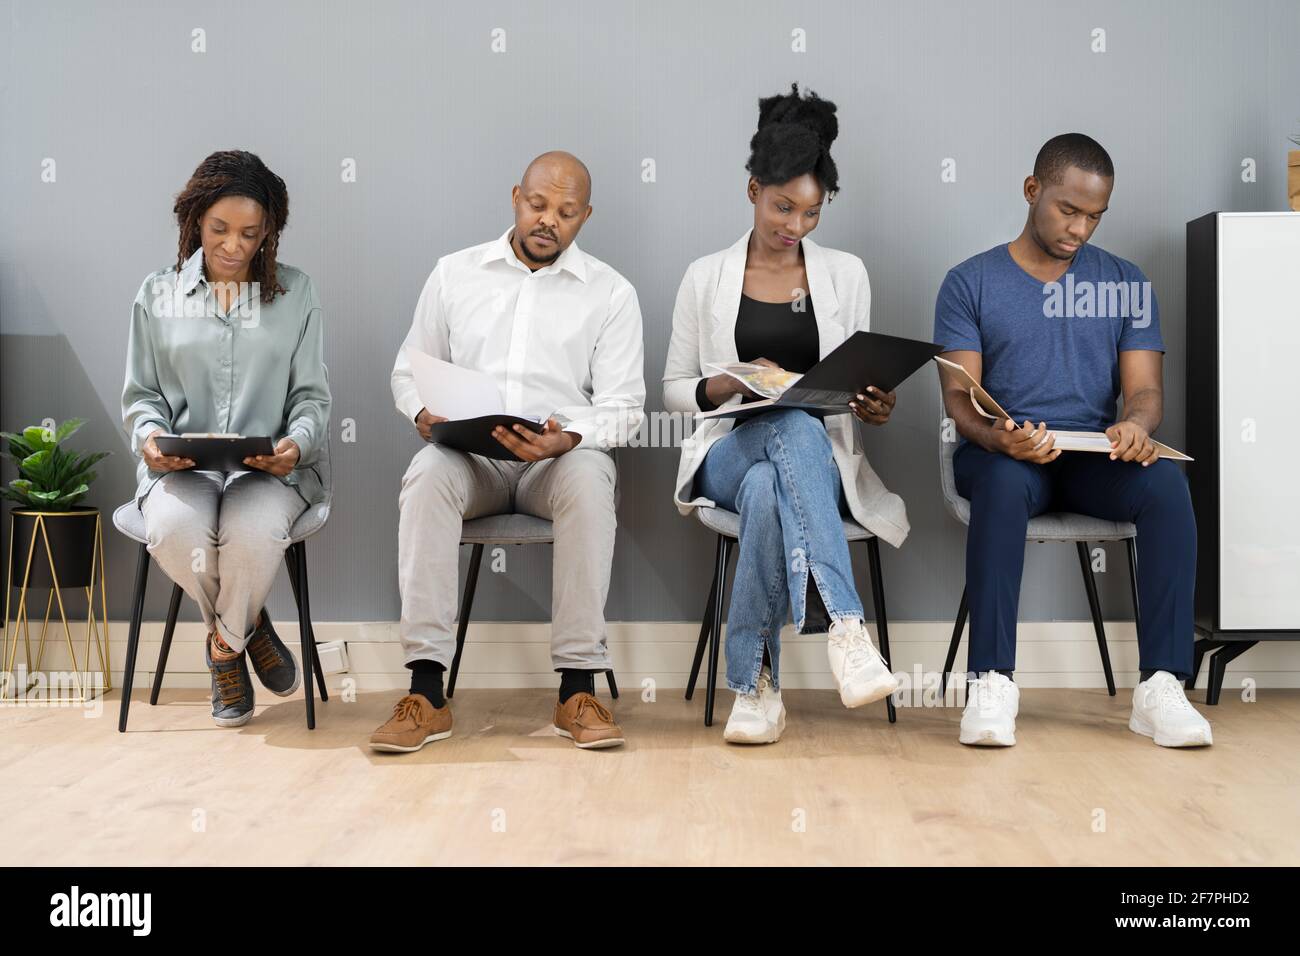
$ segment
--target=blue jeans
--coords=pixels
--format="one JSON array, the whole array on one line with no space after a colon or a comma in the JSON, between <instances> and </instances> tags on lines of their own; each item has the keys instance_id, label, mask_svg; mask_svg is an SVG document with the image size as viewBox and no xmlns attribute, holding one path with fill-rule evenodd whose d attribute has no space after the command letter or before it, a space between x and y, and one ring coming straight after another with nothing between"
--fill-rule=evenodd
<instances>
[{"instance_id":1,"label":"blue jeans","mask_svg":"<svg viewBox=\"0 0 1300 956\"><path fill-rule=\"evenodd\" d=\"M798 409L778 409L741 423L711 447L696 476L694 491L740 515L739 551L726 630L726 681L729 688L740 693L755 693L766 646L775 686L779 688L779 633L789 611L800 634L824 630L826 621L808 622L806 605L810 576L830 620L863 616L841 521L842 487L828 435L821 421Z\"/></svg>"}]
</instances>

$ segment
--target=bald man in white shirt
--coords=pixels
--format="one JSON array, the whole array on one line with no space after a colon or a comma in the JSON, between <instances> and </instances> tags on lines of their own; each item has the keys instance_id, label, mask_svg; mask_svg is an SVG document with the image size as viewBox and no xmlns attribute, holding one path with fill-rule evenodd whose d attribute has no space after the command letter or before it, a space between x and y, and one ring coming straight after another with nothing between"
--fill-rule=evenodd
<instances>
[{"instance_id":1,"label":"bald man in white shirt","mask_svg":"<svg viewBox=\"0 0 1300 956\"><path fill-rule=\"evenodd\" d=\"M430 443L415 455L401 483L399 536L400 633L413 683L387 722L371 736L372 749L408 753L451 735L452 721L441 680L454 655L459 543L463 520L514 511L550 519L554 525L552 660L561 677L554 729L584 750L620 745L624 738L610 711L594 697L594 673L611 669L603 621L615 540L616 470L610 449L626 442L642 422L644 399L642 323L636 291L617 271L579 249L574 239L592 212L590 173L576 157L558 150L535 158L511 193L515 224L499 238L440 258L419 297L413 323L391 373L396 407L428 442L431 425L445 419L421 403L404 349L408 346L461 367L484 372L498 380L507 413L547 420L542 434L497 428L493 437L522 460L497 460Z\"/></svg>"}]
</instances>

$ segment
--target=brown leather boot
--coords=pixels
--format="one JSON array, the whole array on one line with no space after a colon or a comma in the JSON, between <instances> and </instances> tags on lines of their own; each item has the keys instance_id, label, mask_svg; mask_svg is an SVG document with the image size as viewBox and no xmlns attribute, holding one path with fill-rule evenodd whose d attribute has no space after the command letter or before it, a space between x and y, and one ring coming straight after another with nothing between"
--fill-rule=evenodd
<instances>
[{"instance_id":1,"label":"brown leather boot","mask_svg":"<svg viewBox=\"0 0 1300 956\"><path fill-rule=\"evenodd\" d=\"M594 695L579 691L563 703L557 702L554 718L554 731L559 735L573 739L577 747L584 749L596 749L623 745L624 739L623 734L615 722L613 715Z\"/></svg>"},{"instance_id":2,"label":"brown leather boot","mask_svg":"<svg viewBox=\"0 0 1300 956\"><path fill-rule=\"evenodd\" d=\"M420 694L408 694L399 700L390 719L375 731L370 738L370 746L373 750L388 752L416 752L429 742L449 738L452 733L452 717L449 705L445 704L442 708L435 708L427 698Z\"/></svg>"}]
</instances>

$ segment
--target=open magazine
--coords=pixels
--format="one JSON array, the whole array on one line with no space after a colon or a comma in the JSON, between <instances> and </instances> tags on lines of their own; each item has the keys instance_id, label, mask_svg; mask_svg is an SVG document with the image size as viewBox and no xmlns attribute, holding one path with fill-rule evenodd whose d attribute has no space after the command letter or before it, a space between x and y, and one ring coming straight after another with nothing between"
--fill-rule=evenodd
<instances>
[{"instance_id":1,"label":"open magazine","mask_svg":"<svg viewBox=\"0 0 1300 956\"><path fill-rule=\"evenodd\" d=\"M717 373L730 375L762 398L776 399L801 378L802 374L760 364L745 362L719 364L709 363L708 367Z\"/></svg>"},{"instance_id":2,"label":"open magazine","mask_svg":"<svg viewBox=\"0 0 1300 956\"><path fill-rule=\"evenodd\" d=\"M992 421L1010 418L1009 414L977 383L966 369L957 363L935 356L934 360L941 368L950 371L969 393L972 405L980 415ZM1067 451L1081 451L1107 453L1112 451L1110 438L1103 432L1052 430L1055 436L1054 447ZM1192 462L1191 457L1158 441L1151 439L1158 450L1159 457Z\"/></svg>"}]
</instances>

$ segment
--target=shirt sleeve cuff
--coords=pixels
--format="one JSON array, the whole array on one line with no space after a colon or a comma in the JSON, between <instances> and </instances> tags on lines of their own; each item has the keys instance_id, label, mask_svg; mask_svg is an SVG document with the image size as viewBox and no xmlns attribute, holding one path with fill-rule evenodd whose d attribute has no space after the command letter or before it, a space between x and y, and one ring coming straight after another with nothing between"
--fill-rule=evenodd
<instances>
[{"instance_id":1,"label":"shirt sleeve cuff","mask_svg":"<svg viewBox=\"0 0 1300 956\"><path fill-rule=\"evenodd\" d=\"M600 443L599 428L597 421L582 419L573 419L562 426L562 431L578 434L581 438L581 442L573 447L585 447L598 448L602 447Z\"/></svg>"},{"instance_id":2,"label":"shirt sleeve cuff","mask_svg":"<svg viewBox=\"0 0 1300 956\"><path fill-rule=\"evenodd\" d=\"M159 420L151 420L138 424L133 434L133 451L136 455L140 455L144 444L155 430L161 429L165 432L170 429L170 424Z\"/></svg>"},{"instance_id":3,"label":"shirt sleeve cuff","mask_svg":"<svg viewBox=\"0 0 1300 956\"><path fill-rule=\"evenodd\" d=\"M410 423L414 424L416 418L424 406L417 395L413 395L401 398L398 402L397 406L399 410L406 418Z\"/></svg>"},{"instance_id":4,"label":"shirt sleeve cuff","mask_svg":"<svg viewBox=\"0 0 1300 956\"><path fill-rule=\"evenodd\" d=\"M707 390L708 377L702 377L697 383L695 394L696 403L699 407L700 411L710 411L720 407L707 397Z\"/></svg>"},{"instance_id":5,"label":"shirt sleeve cuff","mask_svg":"<svg viewBox=\"0 0 1300 956\"><path fill-rule=\"evenodd\" d=\"M296 467L304 467L311 462L314 449L314 444L309 433L301 427L297 427L290 430L286 437L294 441L299 448L300 456Z\"/></svg>"}]
</instances>

